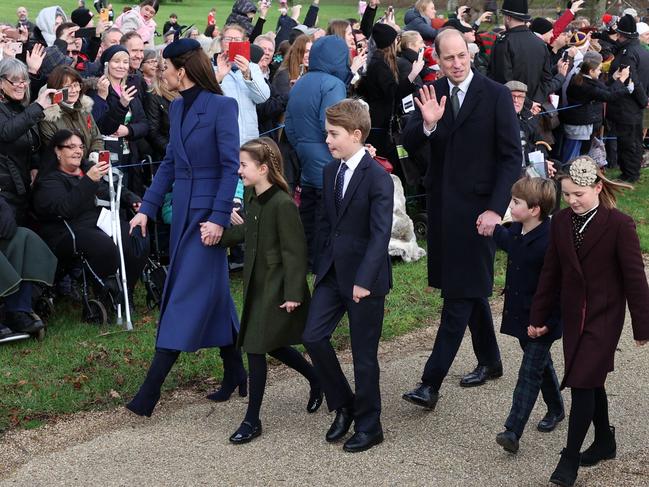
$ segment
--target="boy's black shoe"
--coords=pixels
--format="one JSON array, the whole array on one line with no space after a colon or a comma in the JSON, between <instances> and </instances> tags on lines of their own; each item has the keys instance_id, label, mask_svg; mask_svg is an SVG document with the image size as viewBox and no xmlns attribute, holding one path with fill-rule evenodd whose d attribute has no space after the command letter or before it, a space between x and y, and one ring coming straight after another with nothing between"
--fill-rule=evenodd
<instances>
[{"instance_id":1,"label":"boy's black shoe","mask_svg":"<svg viewBox=\"0 0 649 487\"><path fill-rule=\"evenodd\" d=\"M538 422L537 429L542 432L550 432L554 430L559 423L565 419L565 412L562 411L559 415L549 412Z\"/></svg>"},{"instance_id":2,"label":"boy's black shoe","mask_svg":"<svg viewBox=\"0 0 649 487\"><path fill-rule=\"evenodd\" d=\"M326 442L334 442L339 440L345 436L349 430L354 419L354 415L352 409L348 407L342 407L336 411L336 415L332 424L326 434Z\"/></svg>"},{"instance_id":3,"label":"boy's black shoe","mask_svg":"<svg viewBox=\"0 0 649 487\"><path fill-rule=\"evenodd\" d=\"M357 432L348 440L347 440L343 446L343 450L350 453L354 453L368 450L374 446L380 444L384 439L383 433L381 430L380 432L373 434L362 432Z\"/></svg>"},{"instance_id":4,"label":"boy's black shoe","mask_svg":"<svg viewBox=\"0 0 649 487\"><path fill-rule=\"evenodd\" d=\"M485 384L487 380L496 379L502 377L503 373L502 363L500 362L492 366L478 365L474 371L466 375L461 379L460 384L463 387L473 387Z\"/></svg>"},{"instance_id":5,"label":"boy's black shoe","mask_svg":"<svg viewBox=\"0 0 649 487\"><path fill-rule=\"evenodd\" d=\"M5 322L4 324L14 332L20 332L32 334L32 333L36 333L44 327L44 325L40 318L34 313L22 312L6 312Z\"/></svg>"},{"instance_id":6,"label":"boy's black shoe","mask_svg":"<svg viewBox=\"0 0 649 487\"><path fill-rule=\"evenodd\" d=\"M507 430L496 435L496 440L497 444L501 446L506 451L513 454L517 453L519 449L519 440L516 434L513 431Z\"/></svg>"},{"instance_id":7,"label":"boy's black shoe","mask_svg":"<svg viewBox=\"0 0 649 487\"><path fill-rule=\"evenodd\" d=\"M616 449L615 428L610 425L608 432L603 435L599 435L595 434L595 439L591 446L582 453L580 465L583 466L594 466L603 460L614 459L616 456Z\"/></svg>"},{"instance_id":8,"label":"boy's black shoe","mask_svg":"<svg viewBox=\"0 0 649 487\"><path fill-rule=\"evenodd\" d=\"M562 449L561 455L559 463L550 478L551 483L564 487L572 487L575 483L577 478L580 461L580 454L569 454L566 449Z\"/></svg>"}]
</instances>

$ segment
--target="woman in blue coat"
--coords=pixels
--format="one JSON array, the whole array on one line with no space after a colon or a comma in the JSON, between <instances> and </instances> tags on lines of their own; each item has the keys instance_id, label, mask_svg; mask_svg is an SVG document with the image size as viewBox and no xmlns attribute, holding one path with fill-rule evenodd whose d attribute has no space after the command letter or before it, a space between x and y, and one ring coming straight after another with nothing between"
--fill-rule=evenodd
<instances>
[{"instance_id":1,"label":"woman in blue coat","mask_svg":"<svg viewBox=\"0 0 649 487\"><path fill-rule=\"evenodd\" d=\"M236 101L223 96L214 76L210 62L196 40L183 39L166 46L162 56L168 60L164 76L170 89L177 89L182 96L170 105L170 139L164 159L144 197L139 213L131 220L131 229L139 225L145 233L148 218L154 218L163 203L164 195L173 188L173 207L170 246L171 259L162 299L155 355L144 383L127 408L138 415L150 416L159 398L162 384L181 351L193 352L201 348L219 347L224 369L222 388L208 397L217 401L227 400L238 385L242 397L247 393L247 379L240 354L234 346L239 328L236 310L229 289L226 249L217 246L225 227L229 225L233 197L238 179L239 154L238 111Z\"/></svg>"}]
</instances>

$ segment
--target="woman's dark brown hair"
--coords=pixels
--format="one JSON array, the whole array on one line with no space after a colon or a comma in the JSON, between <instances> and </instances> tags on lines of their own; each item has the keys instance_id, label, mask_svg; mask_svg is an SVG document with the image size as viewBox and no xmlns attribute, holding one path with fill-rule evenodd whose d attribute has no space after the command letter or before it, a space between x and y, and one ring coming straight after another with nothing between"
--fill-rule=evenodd
<instances>
[{"instance_id":1,"label":"woman's dark brown hair","mask_svg":"<svg viewBox=\"0 0 649 487\"><path fill-rule=\"evenodd\" d=\"M583 84L584 76L589 76L591 70L595 70L599 67L601 63L595 60L585 60L581 63L579 72L574 76L572 83L580 87Z\"/></svg>"},{"instance_id":2,"label":"woman's dark brown hair","mask_svg":"<svg viewBox=\"0 0 649 487\"><path fill-rule=\"evenodd\" d=\"M53 89L61 89L67 84L75 82L79 83L81 91L80 92L80 98L85 92L85 88L82 77L80 75L73 67L60 65L55 68L49 75L47 79L47 87Z\"/></svg>"},{"instance_id":3,"label":"woman's dark brown hair","mask_svg":"<svg viewBox=\"0 0 649 487\"><path fill-rule=\"evenodd\" d=\"M176 69L184 68L189 79L204 89L216 94L222 95L223 91L216 79L212 65L208 57L202 49L198 49L187 52L180 56L167 60L172 63Z\"/></svg>"},{"instance_id":4,"label":"woman's dark brown hair","mask_svg":"<svg viewBox=\"0 0 649 487\"><path fill-rule=\"evenodd\" d=\"M306 50L306 45L312 41L310 37L306 35L299 35L294 41L289 50L288 54L284 59L280 68L281 69L287 69L289 73L289 80L296 80L300 76L301 66L303 66L303 61ZM305 73L308 67L304 65L304 71Z\"/></svg>"}]
</instances>

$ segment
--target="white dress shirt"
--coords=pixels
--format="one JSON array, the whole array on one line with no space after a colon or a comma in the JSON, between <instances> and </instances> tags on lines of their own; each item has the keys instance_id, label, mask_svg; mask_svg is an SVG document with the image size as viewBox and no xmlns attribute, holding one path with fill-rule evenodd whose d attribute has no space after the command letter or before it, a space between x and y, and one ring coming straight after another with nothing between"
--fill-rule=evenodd
<instances>
[{"instance_id":1,"label":"white dress shirt","mask_svg":"<svg viewBox=\"0 0 649 487\"><path fill-rule=\"evenodd\" d=\"M469 69L469 75L458 85L454 85L447 77L447 81L449 86L449 93L452 93L453 88L456 86L460 89L457 94L460 108L461 108L474 75L473 71ZM434 132L436 128L436 123L432 130L427 130L424 122L424 135L429 136ZM448 107L450 104L450 94L446 101Z\"/></svg>"},{"instance_id":2,"label":"white dress shirt","mask_svg":"<svg viewBox=\"0 0 649 487\"><path fill-rule=\"evenodd\" d=\"M361 148L361 149L347 160L341 160L341 164L344 163L347 165L347 169L344 175L343 192L343 198L355 170L361 161L364 156L366 152L365 146ZM338 174L340 170L340 164L333 183L337 180ZM334 190L335 193L335 187Z\"/></svg>"}]
</instances>

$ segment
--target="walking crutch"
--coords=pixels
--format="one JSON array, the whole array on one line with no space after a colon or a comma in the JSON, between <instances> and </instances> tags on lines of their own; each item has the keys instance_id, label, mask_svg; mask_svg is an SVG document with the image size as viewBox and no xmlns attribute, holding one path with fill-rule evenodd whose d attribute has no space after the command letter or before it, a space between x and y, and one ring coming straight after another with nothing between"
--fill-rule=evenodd
<instances>
[{"instance_id":1,"label":"walking crutch","mask_svg":"<svg viewBox=\"0 0 649 487\"><path fill-rule=\"evenodd\" d=\"M130 332L133 329L130 312L129 300L127 282L121 230L119 214L123 174L118 168L114 168L111 163L108 173L109 193L111 218L112 236L114 243L118 248L120 260L120 267L119 271L124 297L124 303L126 323L125 329ZM124 325L122 316L121 303L118 303L117 310L117 325ZM114 171L117 177L117 190L115 190L114 179Z\"/></svg>"}]
</instances>

